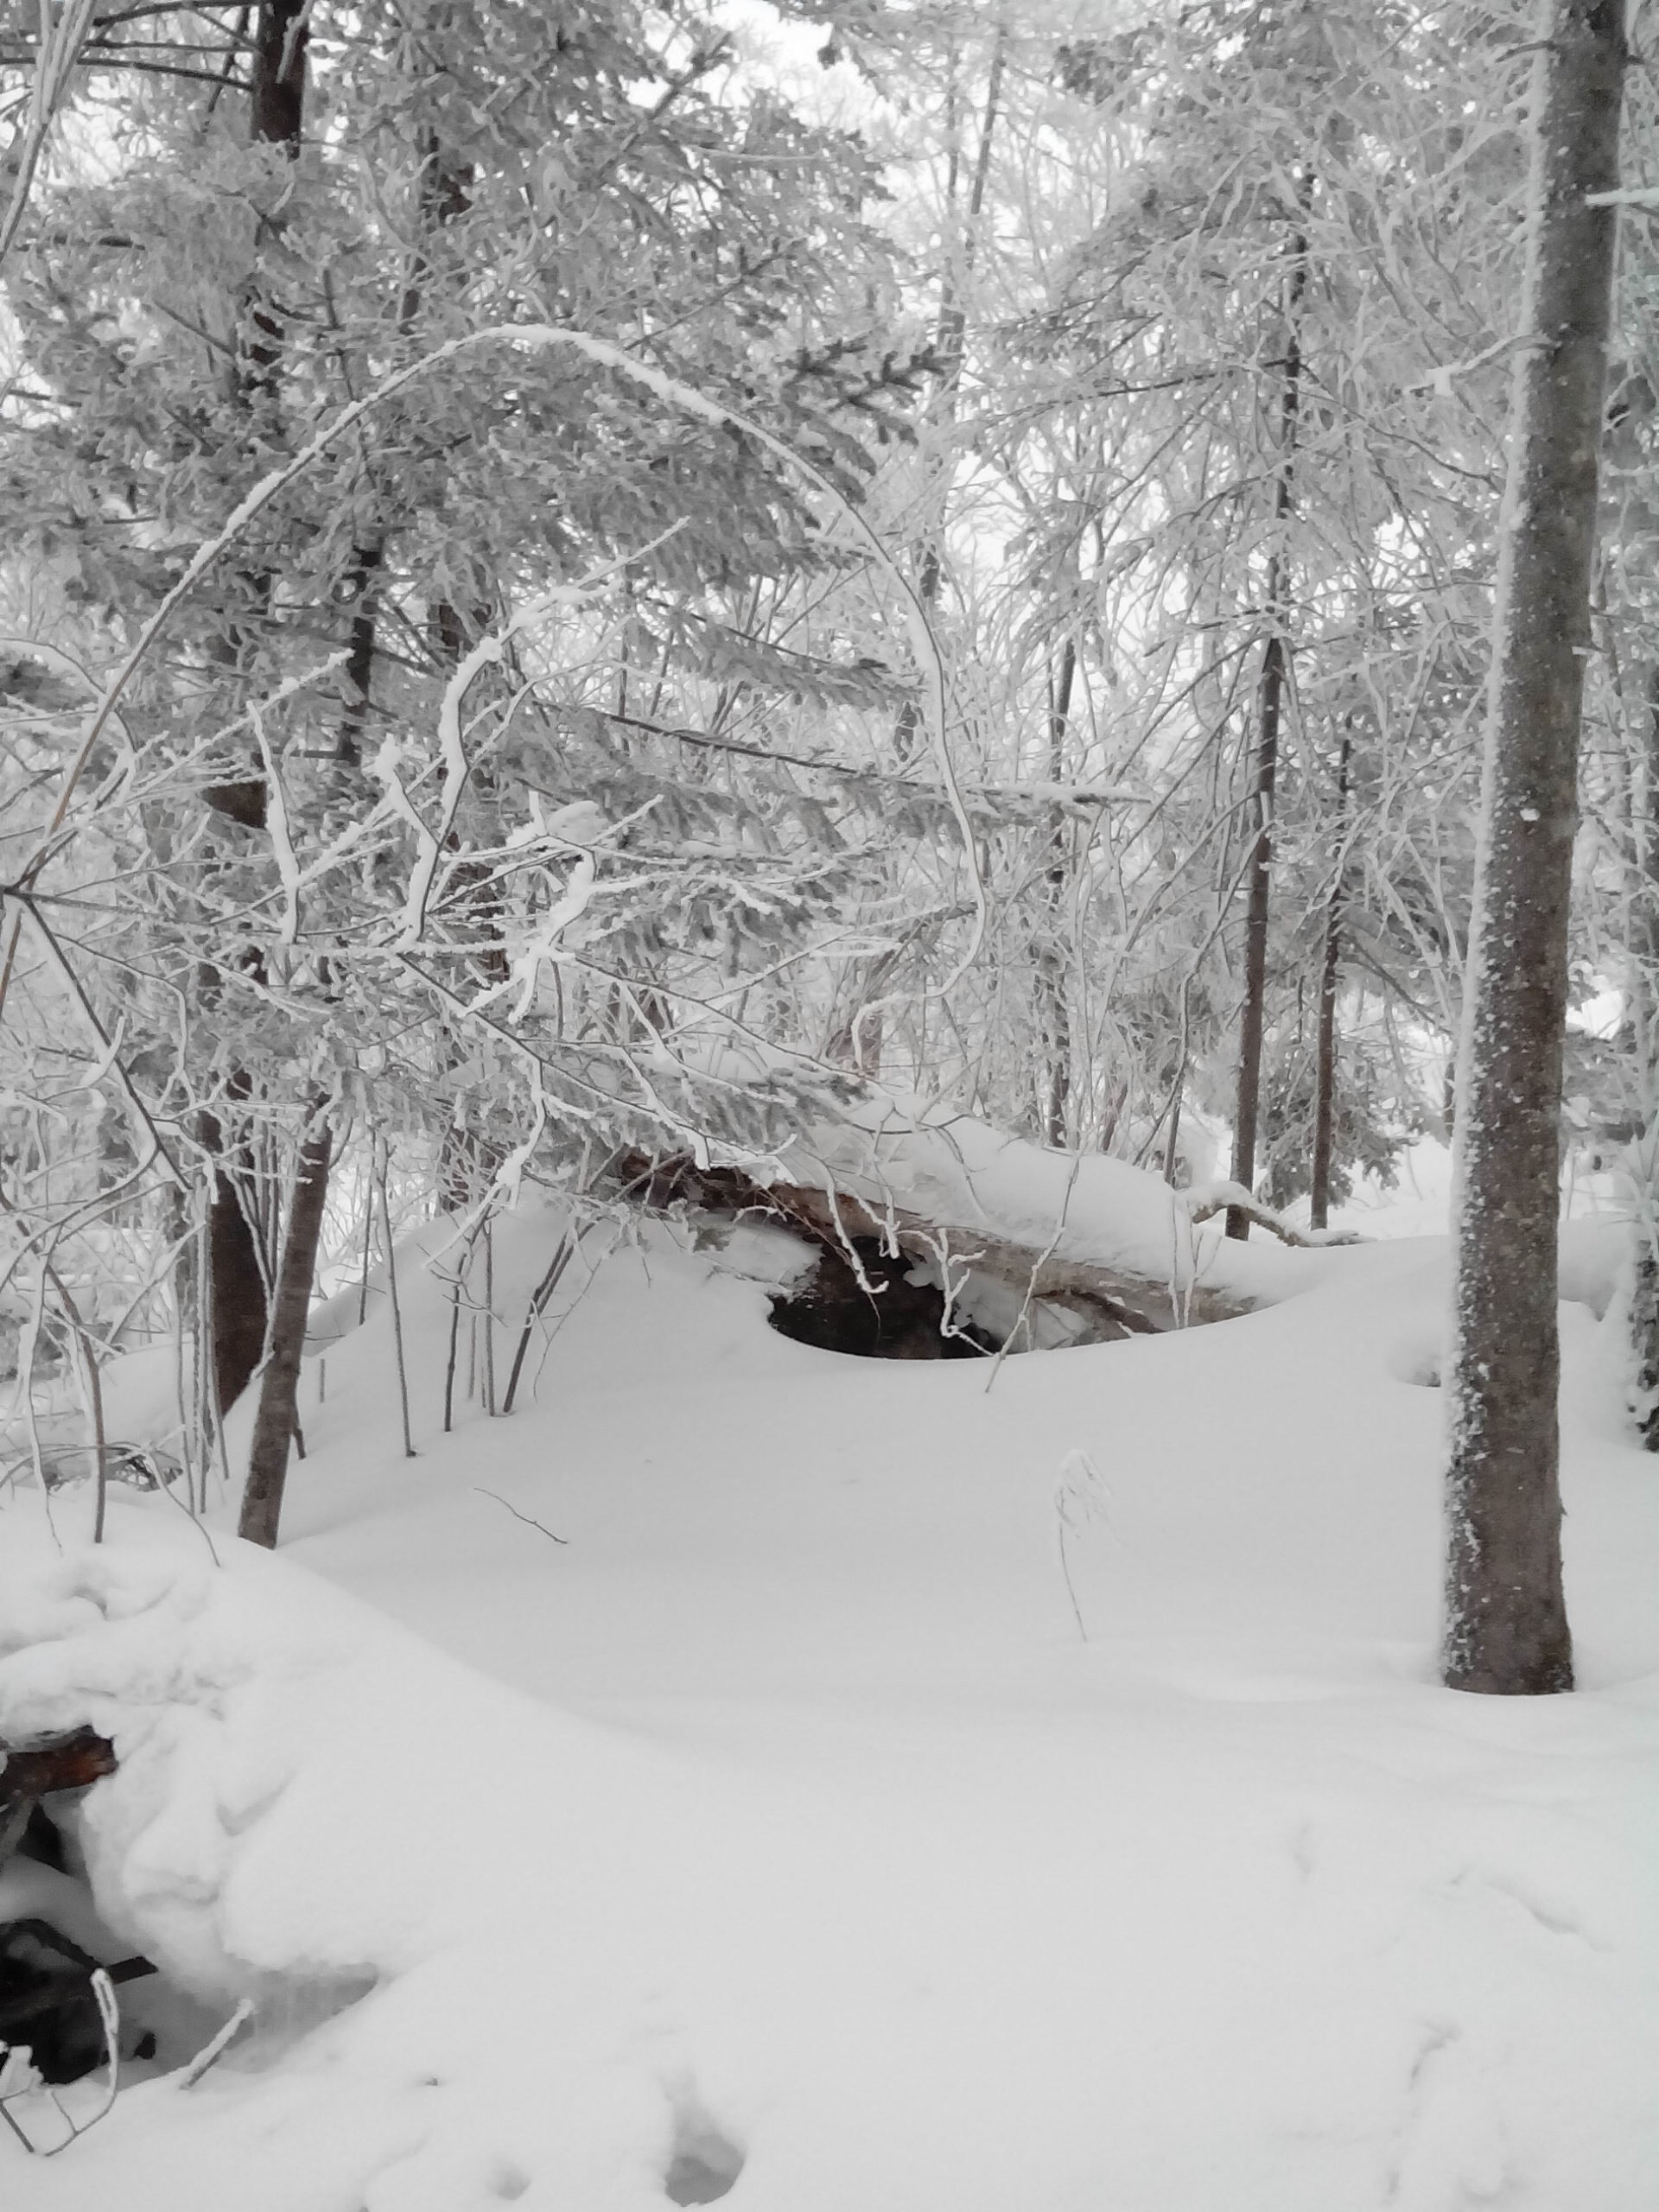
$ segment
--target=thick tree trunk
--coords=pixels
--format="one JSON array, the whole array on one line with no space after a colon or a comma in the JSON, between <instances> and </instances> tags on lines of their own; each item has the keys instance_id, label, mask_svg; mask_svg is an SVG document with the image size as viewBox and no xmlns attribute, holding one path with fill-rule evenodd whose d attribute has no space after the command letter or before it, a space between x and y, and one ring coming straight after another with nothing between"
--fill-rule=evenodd
<instances>
[{"instance_id":1,"label":"thick tree trunk","mask_svg":"<svg viewBox=\"0 0 1659 2212\"><path fill-rule=\"evenodd\" d=\"M1501 1694L1544 1694L1572 1688L1571 1645L1561 1581L1558 1416L1557 1244L1560 1122L1571 861L1577 823L1576 783L1616 218L1586 199L1615 188L1624 47L1623 0L1555 0L1546 8L1534 68L1527 275L1500 549L1478 869L1459 1104L1455 1293L1448 1396L1451 1432L1444 1678L1449 1687Z\"/></svg>"},{"instance_id":2,"label":"thick tree trunk","mask_svg":"<svg viewBox=\"0 0 1659 2212\"><path fill-rule=\"evenodd\" d=\"M1244 993L1241 1020L1231 1179L1249 1191L1254 1185L1259 1116L1272 876L1273 823L1283 707L1288 681L1289 653L1286 639L1288 571L1287 531L1293 515L1294 456L1300 416L1302 360L1299 332L1307 276L1307 238L1300 226L1288 242L1292 265L1286 298L1286 353L1280 394L1279 462L1274 489L1274 542L1267 576L1267 612L1269 626L1261 668L1250 817L1254 839L1249 873L1244 951ZM1225 1230L1230 1238L1248 1238L1250 1217L1236 1207L1227 1213ZM1299 186L1299 205L1304 219L1310 202L1313 178L1305 175Z\"/></svg>"},{"instance_id":3,"label":"thick tree trunk","mask_svg":"<svg viewBox=\"0 0 1659 2212\"><path fill-rule=\"evenodd\" d=\"M1336 1021L1344 903L1344 871L1351 737L1344 734L1338 763L1337 871L1326 912L1317 1041L1315 1116L1311 1179L1310 1226L1321 1230L1327 1226L1333 1153L1338 1039Z\"/></svg>"},{"instance_id":4,"label":"thick tree trunk","mask_svg":"<svg viewBox=\"0 0 1659 2212\"><path fill-rule=\"evenodd\" d=\"M1630 995L1644 1125L1640 1143L1633 1148L1637 1183L1634 1280L1630 1322L1636 1370L1633 1409L1644 1448L1659 1453L1659 839L1656 836L1655 804L1659 799L1659 665L1648 677L1645 756L1631 779L1631 823L1635 875L1630 937L1635 970Z\"/></svg>"},{"instance_id":5,"label":"thick tree trunk","mask_svg":"<svg viewBox=\"0 0 1659 2212\"><path fill-rule=\"evenodd\" d=\"M298 1383L330 1170L333 1135L324 1102L318 1101L302 1147L276 1285L267 1356L238 1524L239 1535L271 1548L276 1545L290 1446L296 1429Z\"/></svg>"}]
</instances>

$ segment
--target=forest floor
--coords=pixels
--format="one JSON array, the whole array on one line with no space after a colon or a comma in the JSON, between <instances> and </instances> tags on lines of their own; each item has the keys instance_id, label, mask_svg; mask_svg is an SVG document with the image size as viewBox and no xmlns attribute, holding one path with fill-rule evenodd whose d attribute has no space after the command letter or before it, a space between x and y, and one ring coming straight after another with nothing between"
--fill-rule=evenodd
<instances>
[{"instance_id":1,"label":"forest floor","mask_svg":"<svg viewBox=\"0 0 1659 2212\"><path fill-rule=\"evenodd\" d=\"M782 1340L764 1319L784 1247L766 1234L583 1250L512 1417L490 1420L461 1375L454 1433L441 1433L447 1306L409 1248L401 1286L416 1458L404 1459L385 1304L305 1370L305 1441L275 1560L196 1527L166 1497L122 1497L100 1554L80 1543L85 1497L59 1494L57 1549L35 1494L0 1494L0 1732L89 1722L116 1738L123 1767L88 1800L84 1837L100 1910L194 1999L160 1998L163 2070L249 1994L255 2023L197 2085L138 2078L100 2125L50 2160L0 2135L0 2198L10 2212L644 2212L718 2196L736 2212L1644 2212L1659 2202L1659 1476L1627 1432L1612 1287L1616 1233L1575 1230L1564 1306L1567 1561L1580 1693L1536 1702L1459 1696L1436 1688L1441 1399L1430 1382L1446 1298L1444 1242L1415 1237L1272 1262L1277 1304L1217 1327L988 1363L856 1362ZM527 1205L497 1242L496 1309L517 1316L561 1229L552 1209ZM156 1374L139 1359L111 1390L133 1421ZM47 2140L54 2116L35 2097L11 2107Z\"/></svg>"}]
</instances>

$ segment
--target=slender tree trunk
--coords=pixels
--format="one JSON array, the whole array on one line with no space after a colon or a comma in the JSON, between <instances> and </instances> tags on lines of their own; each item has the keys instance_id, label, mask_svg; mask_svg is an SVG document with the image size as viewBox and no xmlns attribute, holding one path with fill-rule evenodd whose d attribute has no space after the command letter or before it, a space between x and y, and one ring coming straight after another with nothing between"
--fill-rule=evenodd
<instances>
[{"instance_id":1,"label":"slender tree trunk","mask_svg":"<svg viewBox=\"0 0 1659 2212\"><path fill-rule=\"evenodd\" d=\"M289 161L296 160L301 150L309 8L308 0L266 0L257 10L250 67L250 138L256 143L275 143ZM248 410L256 435L273 436L280 395L280 372L285 340L284 327L263 288L257 282L244 305L249 334L232 372L235 399ZM246 828L264 828L267 795L263 779L250 777L208 786L203 797L213 811ZM244 571L238 580L241 594L251 608L262 608L270 602L270 575ZM228 671L240 671L246 649L239 624L233 620L224 637L219 657Z\"/></svg>"},{"instance_id":2,"label":"slender tree trunk","mask_svg":"<svg viewBox=\"0 0 1659 2212\"><path fill-rule=\"evenodd\" d=\"M1253 1186L1259 1122L1272 872L1272 829L1286 670L1286 654L1283 638L1276 631L1266 642L1258 694L1258 721L1251 809L1255 836L1249 872L1244 950L1244 993L1241 1020L1231 1179L1247 1190ZM1241 1208L1227 1212L1225 1232L1230 1238L1248 1238L1250 1221ZM1281 564L1275 552L1270 573L1270 592L1278 594Z\"/></svg>"},{"instance_id":3,"label":"slender tree trunk","mask_svg":"<svg viewBox=\"0 0 1659 2212\"><path fill-rule=\"evenodd\" d=\"M1300 311L1307 279L1307 242L1305 222L1312 190L1312 174L1305 174L1299 183L1299 206L1303 220L1289 241L1291 268L1286 298L1286 354L1280 396L1279 462L1274 489L1274 542L1267 579L1268 633L1262 662L1250 818L1255 837L1249 871L1244 950L1244 997L1242 1009L1231 1179L1248 1190L1253 1187L1259 1119L1272 871L1272 839L1281 722L1288 677L1287 614L1288 556L1287 537L1294 505L1294 463L1300 416L1302 360L1300 340ZM1250 1223L1242 1208L1227 1212L1225 1229L1230 1238L1247 1239Z\"/></svg>"},{"instance_id":4,"label":"slender tree trunk","mask_svg":"<svg viewBox=\"0 0 1659 2212\"><path fill-rule=\"evenodd\" d=\"M1344 732L1338 757L1337 824L1337 871L1326 912L1317 1043L1315 1116L1311 1183L1311 1227L1322 1230L1327 1226L1333 1153L1338 1043L1336 1018L1344 908L1349 769L1352 739Z\"/></svg>"},{"instance_id":5,"label":"slender tree trunk","mask_svg":"<svg viewBox=\"0 0 1659 2212\"><path fill-rule=\"evenodd\" d=\"M202 1142L215 1157L208 1236L208 1311L219 1412L226 1412L239 1395L263 1356L268 1315L265 1282L245 1205L245 1141L216 1116L202 1117ZM279 144L290 160L298 155L302 122L308 11L304 0L267 0L256 15L250 92L250 136L254 141ZM241 403L274 413L283 337L280 323L264 301L256 298L250 311L252 335L245 349L246 373L238 369L236 389ZM264 779L246 778L210 785L202 796L212 812L245 830L264 830L267 817ZM244 664L244 641L234 625L223 638L219 658L232 677ZM269 578L243 575L239 584L256 605L269 596ZM203 998L213 1003L223 991L223 981L210 967L202 968ZM251 1080L238 1069L229 1078L227 1096L245 1100L251 1094Z\"/></svg>"},{"instance_id":6,"label":"slender tree trunk","mask_svg":"<svg viewBox=\"0 0 1659 2212\"><path fill-rule=\"evenodd\" d=\"M1066 964L1061 944L1068 880L1068 840L1064 814L1058 809L1050 840L1051 860L1046 874L1048 928L1038 972L1044 1063L1043 1133L1046 1142L1056 1147L1065 1147L1071 1088L1071 1043ZM1077 668L1077 641L1075 635L1067 637L1050 711L1050 774L1057 785L1065 780L1065 747Z\"/></svg>"},{"instance_id":7,"label":"slender tree trunk","mask_svg":"<svg viewBox=\"0 0 1659 2212\"><path fill-rule=\"evenodd\" d=\"M327 1101L314 1101L310 1124L302 1141L276 1284L270 1338L238 1525L239 1535L271 1548L276 1541L289 1450L296 1430L298 1385L331 1164L333 1133L326 1116Z\"/></svg>"},{"instance_id":8,"label":"slender tree trunk","mask_svg":"<svg viewBox=\"0 0 1659 2212\"><path fill-rule=\"evenodd\" d=\"M1008 33L1001 25L996 31L962 238L960 271L948 265L942 290L935 342L939 365L939 384L934 411L934 428L945 452L931 454L925 464L923 543L917 588L923 607L931 615L939 600L944 577L944 528L953 467L948 447L955 430L957 396L964 356L967 315L963 290L972 270L1001 104ZM894 748L900 760L907 760L916 746L920 710L908 699L901 708L894 732ZM953 139L946 197L948 212L955 207L960 165L954 143Z\"/></svg>"},{"instance_id":9,"label":"slender tree trunk","mask_svg":"<svg viewBox=\"0 0 1659 2212\"><path fill-rule=\"evenodd\" d=\"M1571 1689L1573 1657L1561 1580L1558 1417L1557 1238L1562 1040L1567 1001L1567 926L1584 661L1590 646L1589 603L1616 215L1586 200L1616 188L1624 41L1623 0L1554 0L1545 10L1534 67L1527 274L1500 545L1478 858L1459 1103L1455 1291L1448 1395L1451 1438L1443 1678L1450 1687L1497 1694L1535 1694Z\"/></svg>"}]
</instances>

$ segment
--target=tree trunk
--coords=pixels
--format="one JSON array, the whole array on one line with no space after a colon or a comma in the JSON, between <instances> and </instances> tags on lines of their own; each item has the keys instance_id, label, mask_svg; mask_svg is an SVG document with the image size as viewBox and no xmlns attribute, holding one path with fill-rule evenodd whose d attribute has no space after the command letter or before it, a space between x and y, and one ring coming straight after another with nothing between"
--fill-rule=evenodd
<instances>
[{"instance_id":1,"label":"tree trunk","mask_svg":"<svg viewBox=\"0 0 1659 2212\"><path fill-rule=\"evenodd\" d=\"M1641 1140L1632 1148L1637 1197L1634 1277L1630 1323L1636 1370L1633 1408L1644 1449L1659 1452L1659 844L1656 842L1655 807L1659 791L1659 664L1648 678L1644 754L1630 780L1634 874L1630 950L1634 956L1630 999L1643 1127Z\"/></svg>"},{"instance_id":2,"label":"tree trunk","mask_svg":"<svg viewBox=\"0 0 1659 2212\"><path fill-rule=\"evenodd\" d=\"M214 1116L203 1116L203 1142L215 1156L209 1220L208 1261L209 1329L220 1414L239 1397L263 1355L268 1316L265 1282L237 1171L246 1153L241 1139ZM270 0L257 11L250 92L250 135L253 141L278 143L291 160L299 154L302 115L307 30L305 0ZM264 301L256 299L250 312L254 335L245 352L250 372L236 386L245 404L257 397L273 409L283 334L280 324ZM245 830L264 830L266 820L266 791L263 779L248 777L208 786L202 796L213 812ZM234 627L223 639L220 658L228 673L240 670L244 658L244 641ZM256 603L268 596L269 578L244 575L242 582ZM245 1074L237 1070L226 1087L230 1096L245 1099L252 1088ZM215 1001L223 985L211 969L203 969L203 995Z\"/></svg>"},{"instance_id":3,"label":"tree trunk","mask_svg":"<svg viewBox=\"0 0 1659 2212\"><path fill-rule=\"evenodd\" d=\"M1334 1136L1337 1054L1336 1018L1344 914L1348 785L1351 740L1344 732L1338 757L1337 832L1337 871L1326 912L1317 1045L1315 1119L1312 1163L1310 1225L1320 1230L1327 1227Z\"/></svg>"},{"instance_id":4,"label":"tree trunk","mask_svg":"<svg viewBox=\"0 0 1659 2212\"><path fill-rule=\"evenodd\" d=\"M1534 64L1527 274L1503 518L1485 744L1481 831L1459 1098L1455 1294L1449 1384L1448 1548L1443 1677L1448 1686L1494 1694L1538 1694L1572 1688L1571 1643L1561 1582L1558 1432L1557 1235L1562 1044L1567 1000L1567 926L1584 661L1590 646L1589 601L1616 214L1586 200L1615 188L1624 44L1623 0L1552 0Z\"/></svg>"},{"instance_id":5,"label":"tree trunk","mask_svg":"<svg viewBox=\"0 0 1659 2212\"><path fill-rule=\"evenodd\" d=\"M1071 1031L1067 991L1067 967L1061 943L1068 880L1068 837L1064 815L1058 810L1050 840L1051 861L1046 871L1048 931L1038 964L1043 1063L1042 1132L1048 1145L1063 1149L1067 1142L1067 1120L1071 1090ZM1076 635L1067 637L1050 712L1050 775L1056 785L1065 782L1065 752L1077 659Z\"/></svg>"},{"instance_id":6,"label":"tree trunk","mask_svg":"<svg viewBox=\"0 0 1659 2212\"><path fill-rule=\"evenodd\" d=\"M276 1545L289 1452L296 1427L298 1383L330 1170L333 1135L324 1101L316 1101L302 1147L276 1285L270 1340L238 1524L239 1535L271 1548Z\"/></svg>"},{"instance_id":7,"label":"tree trunk","mask_svg":"<svg viewBox=\"0 0 1659 2212\"><path fill-rule=\"evenodd\" d=\"M249 1160L245 1144L228 1141L219 1116L204 1113L200 1122L200 1142L214 1160L208 1217L208 1324L217 1403L221 1415L238 1400L263 1357L268 1315L266 1287L256 1229L247 1210ZM251 1089L245 1078L233 1076L228 1087L232 1096L245 1100Z\"/></svg>"},{"instance_id":8,"label":"tree trunk","mask_svg":"<svg viewBox=\"0 0 1659 2212\"><path fill-rule=\"evenodd\" d=\"M267 0L257 10L251 62L250 137L255 143L276 143L289 160L297 160L302 138L308 10L308 0ZM232 372L235 396L240 404L264 416L266 435L274 428L284 334L282 323L264 289L256 283L251 298L243 303L251 333ZM264 829L266 818L266 794L263 779L247 778L208 786L202 796L212 810L246 828ZM238 671L244 664L245 642L234 620L223 640L222 660L227 669ZM239 581L251 607L262 607L270 601L270 575L245 572Z\"/></svg>"},{"instance_id":9,"label":"tree trunk","mask_svg":"<svg viewBox=\"0 0 1659 2212\"><path fill-rule=\"evenodd\" d=\"M1311 174L1299 181L1299 206L1302 219L1288 244L1292 263L1286 302L1287 349L1280 397L1279 461L1274 492L1274 540L1267 579L1268 635L1262 661L1251 808L1254 838L1249 875L1244 952L1244 996L1242 1012L1231 1179L1248 1190L1253 1187L1259 1116L1272 868L1272 837L1281 719L1288 675L1288 652L1286 637L1288 558L1286 537L1293 511L1294 462L1300 414L1302 361L1298 331L1307 275L1307 240L1304 226L1312 191ZM1230 1238L1248 1238L1250 1220L1241 1208L1229 1210L1224 1230Z\"/></svg>"},{"instance_id":10,"label":"tree trunk","mask_svg":"<svg viewBox=\"0 0 1659 2212\"><path fill-rule=\"evenodd\" d=\"M949 448L956 429L957 398L964 356L968 308L963 293L972 270L988 175L1007 58L1007 29L1000 25L995 35L987 92L961 239L960 268L948 266L942 288L934 349L939 363L939 384L933 418L939 445L925 459L923 539L918 580L918 598L929 615L936 608L943 585L945 512L955 463ZM894 732L894 749L899 762L908 762L914 752L920 727L919 709L907 699L900 709ZM954 126L946 193L947 215L955 212L959 174L959 155L954 141ZM952 105L956 102L953 64Z\"/></svg>"},{"instance_id":11,"label":"tree trunk","mask_svg":"<svg viewBox=\"0 0 1659 2212\"><path fill-rule=\"evenodd\" d=\"M255 142L279 144L292 154L302 137L310 0L262 0L257 13L251 69L250 96L251 136Z\"/></svg>"}]
</instances>

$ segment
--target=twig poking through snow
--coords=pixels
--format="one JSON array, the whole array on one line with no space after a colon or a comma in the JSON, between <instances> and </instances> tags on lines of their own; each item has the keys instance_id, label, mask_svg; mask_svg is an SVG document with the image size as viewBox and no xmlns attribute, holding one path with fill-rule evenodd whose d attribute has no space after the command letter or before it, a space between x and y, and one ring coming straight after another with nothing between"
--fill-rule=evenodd
<instances>
[{"instance_id":1,"label":"twig poking through snow","mask_svg":"<svg viewBox=\"0 0 1659 2212\"><path fill-rule=\"evenodd\" d=\"M230 2018L203 2048L175 2076L178 2088L184 2090L193 2087L215 2063L251 2016L253 2010L252 2000L245 1997L239 2000Z\"/></svg>"},{"instance_id":2,"label":"twig poking through snow","mask_svg":"<svg viewBox=\"0 0 1659 2212\"><path fill-rule=\"evenodd\" d=\"M401 1311L397 1288L395 1254L388 1197L389 1151L382 1140L377 1140L375 1154L376 1180L385 1246L387 1275L399 1395L404 1457L410 1459L417 1456L412 1442Z\"/></svg>"},{"instance_id":3,"label":"twig poking through snow","mask_svg":"<svg viewBox=\"0 0 1659 2212\"><path fill-rule=\"evenodd\" d=\"M536 1529L557 1544L567 1546L569 1540L558 1535L536 1519L522 1512L497 1493L474 1484L475 1491L501 1504L516 1518Z\"/></svg>"},{"instance_id":4,"label":"twig poking through snow","mask_svg":"<svg viewBox=\"0 0 1659 2212\"><path fill-rule=\"evenodd\" d=\"M1068 1533L1078 1533L1096 1520L1110 1529L1108 1486L1087 1453L1073 1448L1063 1459L1053 1497L1058 1551L1062 1574L1081 1639L1087 1643L1089 1637L1071 1572L1066 1541Z\"/></svg>"}]
</instances>

